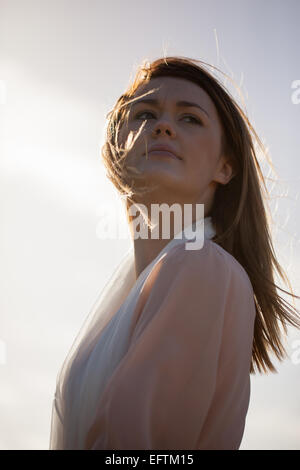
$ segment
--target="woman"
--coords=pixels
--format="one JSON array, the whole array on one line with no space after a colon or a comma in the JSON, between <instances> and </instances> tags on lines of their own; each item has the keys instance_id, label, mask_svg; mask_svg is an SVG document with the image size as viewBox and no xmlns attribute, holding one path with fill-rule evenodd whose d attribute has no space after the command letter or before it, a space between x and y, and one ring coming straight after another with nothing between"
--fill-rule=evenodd
<instances>
[{"instance_id":1,"label":"woman","mask_svg":"<svg viewBox=\"0 0 300 470\"><path fill-rule=\"evenodd\" d=\"M133 241L133 245L101 294L66 359L58 378L53 408L50 449L238 449L242 439L250 396L250 375L257 368L259 372L277 371L271 361L272 352L281 360L286 356L279 328L279 321L287 333L286 322L300 328L298 311L279 296L274 283L274 269L288 282L274 254L264 205L263 178L254 147L253 138L263 147L244 113L220 83L207 69L206 64L180 57L167 57L141 66L131 86L119 99L109 117L107 139L101 151L109 177L124 198ZM182 209L189 208L190 220L170 221L170 238L151 237L160 219L149 215L154 204L176 205ZM132 208L140 211L148 237L140 236ZM187 249L187 230L192 230L197 240L202 238L199 249ZM167 146L171 154L152 148L156 145ZM204 212L197 212L197 207L204 207Z\"/></svg>"}]
</instances>

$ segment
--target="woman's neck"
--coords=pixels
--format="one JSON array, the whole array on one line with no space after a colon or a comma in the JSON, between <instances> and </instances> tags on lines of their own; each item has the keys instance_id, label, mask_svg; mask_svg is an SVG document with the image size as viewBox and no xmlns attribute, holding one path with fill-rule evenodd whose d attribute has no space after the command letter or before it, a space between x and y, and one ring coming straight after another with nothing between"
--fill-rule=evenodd
<instances>
[{"instance_id":1,"label":"woman's neck","mask_svg":"<svg viewBox=\"0 0 300 470\"><path fill-rule=\"evenodd\" d=\"M189 226L193 225L193 232L196 227L194 223L197 220L202 219L205 217L202 213L202 216L188 219L178 219L174 224L174 218L170 217L161 224L159 224L155 218L156 227L152 231L147 226L143 218L139 216L139 223L135 222L131 222L130 227L131 234L134 246L135 271L137 279L143 271L158 255L166 246L170 241L174 239L176 235L180 238L184 237L183 231ZM152 218L150 222L154 222ZM143 238L141 235L143 232Z\"/></svg>"}]
</instances>

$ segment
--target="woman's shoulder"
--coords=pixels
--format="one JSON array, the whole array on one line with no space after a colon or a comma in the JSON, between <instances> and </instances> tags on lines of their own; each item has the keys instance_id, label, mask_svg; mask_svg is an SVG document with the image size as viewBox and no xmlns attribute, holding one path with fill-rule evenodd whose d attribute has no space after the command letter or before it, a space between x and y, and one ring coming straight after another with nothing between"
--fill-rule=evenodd
<instances>
[{"instance_id":1,"label":"woman's shoulder","mask_svg":"<svg viewBox=\"0 0 300 470\"><path fill-rule=\"evenodd\" d=\"M165 255L163 261L167 273L177 268L190 274L193 273L205 272L214 273L218 279L222 278L227 279L231 277L243 284L253 292L253 288L250 279L244 267L238 262L236 258L216 243L209 239L204 239L203 246L199 249L187 249L185 243L181 243L171 248Z\"/></svg>"}]
</instances>

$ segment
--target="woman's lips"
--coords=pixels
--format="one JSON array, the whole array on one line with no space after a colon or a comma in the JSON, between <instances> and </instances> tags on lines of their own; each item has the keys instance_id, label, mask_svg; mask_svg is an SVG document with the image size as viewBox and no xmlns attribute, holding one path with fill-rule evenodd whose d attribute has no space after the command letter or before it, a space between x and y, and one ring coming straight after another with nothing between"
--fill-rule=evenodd
<instances>
[{"instance_id":1,"label":"woman's lips","mask_svg":"<svg viewBox=\"0 0 300 470\"><path fill-rule=\"evenodd\" d=\"M162 150L153 150L149 152L148 151L148 155L152 155L155 156L155 155L159 156L163 156L170 157L174 159L179 160L179 158L172 153L168 151Z\"/></svg>"}]
</instances>

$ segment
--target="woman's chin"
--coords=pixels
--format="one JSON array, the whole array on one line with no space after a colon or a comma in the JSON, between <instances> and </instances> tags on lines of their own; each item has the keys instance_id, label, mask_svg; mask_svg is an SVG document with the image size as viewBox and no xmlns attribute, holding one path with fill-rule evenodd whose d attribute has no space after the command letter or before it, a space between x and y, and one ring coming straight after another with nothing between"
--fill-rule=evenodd
<instances>
[{"instance_id":1,"label":"woman's chin","mask_svg":"<svg viewBox=\"0 0 300 470\"><path fill-rule=\"evenodd\" d=\"M171 181L177 181L182 180L183 175L182 170L177 166L177 162L171 161L171 158L161 159L152 159L148 158L150 159L144 161L141 165L139 165L138 169L141 173L141 176L144 175L148 178L158 178L159 180L168 178L167 179Z\"/></svg>"}]
</instances>

